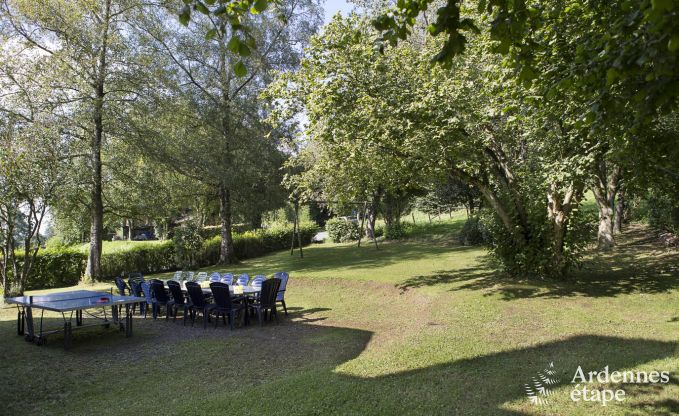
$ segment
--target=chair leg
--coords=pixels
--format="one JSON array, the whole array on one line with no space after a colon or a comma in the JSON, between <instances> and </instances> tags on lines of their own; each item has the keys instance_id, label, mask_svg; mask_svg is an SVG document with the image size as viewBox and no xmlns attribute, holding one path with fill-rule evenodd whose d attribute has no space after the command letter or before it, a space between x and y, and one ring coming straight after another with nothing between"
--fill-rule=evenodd
<instances>
[{"instance_id":1,"label":"chair leg","mask_svg":"<svg viewBox=\"0 0 679 416\"><path fill-rule=\"evenodd\" d=\"M272 313L275 318L277 323L281 322L279 320L279 318L277 312L276 306L274 303L274 306L272 308Z\"/></svg>"},{"instance_id":2,"label":"chair leg","mask_svg":"<svg viewBox=\"0 0 679 416\"><path fill-rule=\"evenodd\" d=\"M281 300L282 305L284 309L285 314L287 317L288 313L287 308L286 309L286 304L284 300Z\"/></svg>"},{"instance_id":3,"label":"chair leg","mask_svg":"<svg viewBox=\"0 0 679 416\"><path fill-rule=\"evenodd\" d=\"M209 315L205 309L203 311L203 317L204 329L208 328L207 327L207 326Z\"/></svg>"},{"instance_id":4,"label":"chair leg","mask_svg":"<svg viewBox=\"0 0 679 416\"><path fill-rule=\"evenodd\" d=\"M262 311L261 309L257 309L258 320L261 327L263 324L263 320Z\"/></svg>"},{"instance_id":5,"label":"chair leg","mask_svg":"<svg viewBox=\"0 0 679 416\"><path fill-rule=\"evenodd\" d=\"M229 315L230 329L233 330L234 328L235 313L232 309L229 313Z\"/></svg>"}]
</instances>

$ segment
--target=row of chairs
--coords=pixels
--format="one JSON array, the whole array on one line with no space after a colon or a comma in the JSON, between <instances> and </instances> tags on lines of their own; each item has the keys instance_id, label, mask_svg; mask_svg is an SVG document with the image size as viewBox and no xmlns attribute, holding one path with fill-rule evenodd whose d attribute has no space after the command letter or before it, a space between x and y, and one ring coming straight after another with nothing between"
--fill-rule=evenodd
<instances>
[{"instance_id":1,"label":"row of chairs","mask_svg":"<svg viewBox=\"0 0 679 416\"><path fill-rule=\"evenodd\" d=\"M151 303L154 319L157 315L157 308L153 300L158 298L156 295L151 283L160 283L160 288L166 295L163 282L157 279L151 279L147 283L141 273L129 273L127 284L122 277L118 277L114 280L120 294L124 295L128 294L133 296L144 297L150 300L139 305L141 313L146 317L148 306ZM188 293L190 283L194 283L200 288L200 284L205 281L196 279L192 281L188 280L171 279L167 281L168 288L173 297L175 305L181 305L182 301L176 301L179 295L183 296L181 285L185 285ZM283 306L285 315L288 315L287 307L285 301L285 293L289 276L288 272L278 272L272 277L281 281L275 292L275 303L279 303ZM238 278L235 284L239 284L243 287L249 284L254 287L261 287L260 293L264 293L263 283L268 280L265 275L258 275L250 282L248 274L243 273ZM229 273L220 274L215 271L210 277L210 286L212 289L212 283L220 283L229 286L233 281L233 275ZM175 282L178 289L177 294L172 292L175 287ZM178 273L184 272L176 272L174 278L178 277ZM136 306L135 304L132 313L134 313ZM216 279L218 275L220 280Z\"/></svg>"},{"instance_id":2,"label":"row of chairs","mask_svg":"<svg viewBox=\"0 0 679 416\"><path fill-rule=\"evenodd\" d=\"M251 279L247 273L242 273L236 277L231 273L225 273L213 272L208 276L207 272L197 272L199 273L181 271L177 271L171 280L175 281L181 284L188 282L195 282L200 284L206 282L214 283L219 282L231 285L249 286L260 288L262 284L268 278L264 275L256 275ZM281 286L277 296L277 302L281 303L284 309L285 314L288 314L285 302L285 292L289 275L287 272L277 272L272 276L281 280Z\"/></svg>"},{"instance_id":3,"label":"row of chairs","mask_svg":"<svg viewBox=\"0 0 679 416\"><path fill-rule=\"evenodd\" d=\"M242 273L236 277L231 273L225 273L221 274L218 272L212 272L208 278L207 272L197 272L199 273L180 271L176 271L172 279L173 280L181 283L184 282L191 281L199 283L208 282L221 282L230 285L239 285L243 286L250 285L259 287L264 280L266 280L266 276L260 274L255 276L251 281L250 276L246 273ZM282 274L286 272L278 272Z\"/></svg>"}]
</instances>

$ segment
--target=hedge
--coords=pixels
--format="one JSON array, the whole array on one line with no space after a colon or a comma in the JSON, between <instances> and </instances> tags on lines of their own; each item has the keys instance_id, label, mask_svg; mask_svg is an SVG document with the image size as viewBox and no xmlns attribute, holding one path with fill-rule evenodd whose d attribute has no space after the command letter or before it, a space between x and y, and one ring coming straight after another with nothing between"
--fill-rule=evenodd
<instances>
[{"instance_id":1,"label":"hedge","mask_svg":"<svg viewBox=\"0 0 679 416\"><path fill-rule=\"evenodd\" d=\"M331 240L336 243L353 241L358 240L360 232L359 226L356 222L339 218L334 218L326 221L326 229Z\"/></svg>"},{"instance_id":2,"label":"hedge","mask_svg":"<svg viewBox=\"0 0 679 416\"><path fill-rule=\"evenodd\" d=\"M107 253L103 253L101 264L103 278L112 278L122 273L137 272L148 274L170 271L179 269L173 243L169 240L159 243L138 244L127 250ZM77 284L85 271L87 255L73 248L45 249L39 252L27 283L27 290L63 287ZM289 248L292 237L292 226L279 226L271 229L234 233L234 248L237 258L244 259L260 256L270 252ZM198 262L201 267L216 264L219 259L221 238L217 236L205 241L198 255ZM318 228L314 223L302 223L300 228L303 245L309 245Z\"/></svg>"}]
</instances>

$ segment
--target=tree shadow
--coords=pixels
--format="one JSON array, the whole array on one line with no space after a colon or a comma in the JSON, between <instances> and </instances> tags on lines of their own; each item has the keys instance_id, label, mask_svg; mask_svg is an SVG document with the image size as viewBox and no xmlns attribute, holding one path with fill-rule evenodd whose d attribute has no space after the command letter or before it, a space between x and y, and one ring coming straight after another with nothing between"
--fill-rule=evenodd
<instances>
[{"instance_id":1,"label":"tree shadow","mask_svg":"<svg viewBox=\"0 0 679 416\"><path fill-rule=\"evenodd\" d=\"M506 408L508 403L527 399L524 385L553 361L559 382L551 387L558 388L569 384L578 365L587 371L600 369L607 365L613 370L632 368L653 361L675 356L678 344L674 342L592 335L581 335L539 344L387 374L380 367L374 368L374 358L362 358L373 337L372 331L319 324L316 318L328 308L295 308L283 323L232 331L224 327L203 329L186 327L171 322L138 319L135 337L101 336L101 331L91 331L97 336L75 337L73 350L63 351L58 344L40 348L25 343L17 337L1 336L0 346L13 360L0 375L0 382L7 387L0 392L0 398L9 414L30 411L41 414L63 398L65 386L69 386L68 404L56 413L91 413L94 402L99 412L120 414L158 411L158 399L164 400L166 408L177 414L238 413L265 414L479 414L515 415L524 413ZM675 400L659 398L645 402L639 412L657 415L656 409L676 409ZM1 321L0 328L5 334L14 330L13 321ZM30 406L16 397L33 397ZM237 359L246 352L247 359Z\"/></svg>"},{"instance_id":2,"label":"tree shadow","mask_svg":"<svg viewBox=\"0 0 679 416\"><path fill-rule=\"evenodd\" d=\"M569 385L579 365L586 371L599 370L608 365L612 369L625 369L674 355L677 344L670 342L588 335L580 335L557 341L401 372L373 377L361 377L340 368L328 368L328 372L301 375L291 383L287 380L272 384L252 393L252 397L267 397L275 391L278 402L272 407L281 410L273 413L285 414L285 409L294 409L296 414L472 414L516 415L525 413L506 408L508 403L524 399L529 404L524 385L553 361L559 382L551 386L552 390ZM231 395L214 398L213 408L237 411L243 402ZM647 403L646 414L656 414L655 409L673 406L673 400L661 399ZM246 400L248 409L265 411L260 400ZM553 393L570 405L569 390ZM322 402L309 401L309 395ZM662 385L654 387L660 389L667 388Z\"/></svg>"},{"instance_id":3,"label":"tree shadow","mask_svg":"<svg viewBox=\"0 0 679 416\"><path fill-rule=\"evenodd\" d=\"M498 271L498 267L490 256L481 257L475 266L462 269L438 271L434 274L413 277L397 285L402 291L426 286L455 285L449 290L483 290L489 296L499 293L504 300L532 298L556 298L577 296L594 297L612 297L625 294L640 293L666 293L679 288L679 252L668 251L660 247L656 240L648 236L648 230L632 229L614 251L607 253L592 252L583 262L582 266L579 270L575 270L567 280L540 279L513 279Z\"/></svg>"}]
</instances>

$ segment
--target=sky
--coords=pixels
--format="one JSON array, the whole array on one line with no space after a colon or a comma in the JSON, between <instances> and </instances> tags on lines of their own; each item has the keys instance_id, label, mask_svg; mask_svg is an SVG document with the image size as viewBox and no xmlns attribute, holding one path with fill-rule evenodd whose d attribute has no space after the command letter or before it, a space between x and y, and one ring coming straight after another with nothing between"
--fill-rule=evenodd
<instances>
[{"instance_id":1,"label":"sky","mask_svg":"<svg viewBox=\"0 0 679 416\"><path fill-rule=\"evenodd\" d=\"M354 6L350 4L345 0L326 0L324 5L325 15L325 23L328 23L335 14L339 11L341 11L343 16L347 16Z\"/></svg>"}]
</instances>

